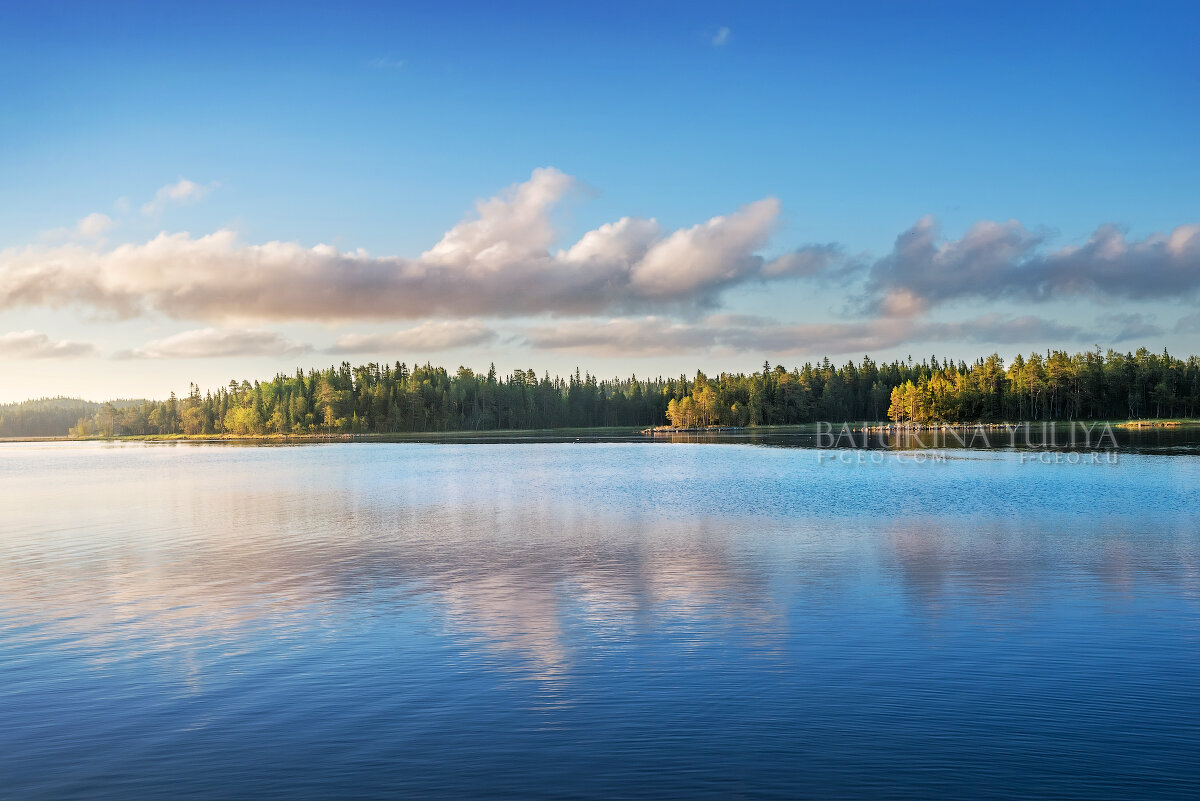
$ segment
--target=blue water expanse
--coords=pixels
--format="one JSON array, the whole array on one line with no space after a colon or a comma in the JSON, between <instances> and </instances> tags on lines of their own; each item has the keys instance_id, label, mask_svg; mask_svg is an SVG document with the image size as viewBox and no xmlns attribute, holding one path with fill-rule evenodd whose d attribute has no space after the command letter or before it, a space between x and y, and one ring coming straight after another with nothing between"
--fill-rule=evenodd
<instances>
[{"instance_id":1,"label":"blue water expanse","mask_svg":"<svg viewBox=\"0 0 1200 801\"><path fill-rule=\"evenodd\" d=\"M1013 451L961 451L921 462L893 452L845 461L811 449L727 444L345 444L281 447L52 443L0 445L0 794L9 799L174 798L1196 798L1200 787L1200 456L1122 453L1116 464L1048 464Z\"/></svg>"}]
</instances>

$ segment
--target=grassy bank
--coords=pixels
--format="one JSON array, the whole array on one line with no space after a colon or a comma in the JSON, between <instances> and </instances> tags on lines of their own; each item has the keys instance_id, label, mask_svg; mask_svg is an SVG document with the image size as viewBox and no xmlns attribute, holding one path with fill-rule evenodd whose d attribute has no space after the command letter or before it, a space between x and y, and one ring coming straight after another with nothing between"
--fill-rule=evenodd
<instances>
[{"instance_id":1,"label":"grassy bank","mask_svg":"<svg viewBox=\"0 0 1200 801\"><path fill-rule=\"evenodd\" d=\"M459 441L548 437L560 438L636 436L639 429L626 426L616 427L563 428L552 429L427 431L423 432L302 434L161 434L125 435L113 437L95 436L76 438L67 437L13 438L4 441L24 442L53 441L85 442L89 441L108 442L169 442L214 443L231 442L272 444L348 442Z\"/></svg>"}]
</instances>

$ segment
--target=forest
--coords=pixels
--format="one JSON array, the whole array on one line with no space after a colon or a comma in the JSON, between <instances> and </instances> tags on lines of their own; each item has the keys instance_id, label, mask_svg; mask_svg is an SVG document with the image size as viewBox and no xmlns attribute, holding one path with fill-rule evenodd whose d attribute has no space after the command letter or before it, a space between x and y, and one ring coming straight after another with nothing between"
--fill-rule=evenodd
<instances>
[{"instance_id":1,"label":"forest","mask_svg":"<svg viewBox=\"0 0 1200 801\"><path fill-rule=\"evenodd\" d=\"M827 359L792 369L765 363L759 372L644 379L603 379L577 370L566 378L520 370L506 376L459 367L455 373L428 364L410 369L405 363L349 365L277 375L268 381L236 381L205 392L193 383L186 395L159 401L116 401L100 404L60 398L0 406L0 436L63 436L327 434L361 434L671 425L680 427L781 425L821 421L974 422L1195 417L1200 413L1200 357L1182 359L1141 349L1134 353L1094 350L1072 354L1060 350L1016 356L1008 364L996 353L969 363L935 358L877 363L868 357L836 366Z\"/></svg>"},{"instance_id":2,"label":"forest","mask_svg":"<svg viewBox=\"0 0 1200 801\"><path fill-rule=\"evenodd\" d=\"M66 436L71 428L82 418L92 418L105 408L105 404L74 398L55 397L29 400L18 403L0 404L0 438L25 437L45 437ZM142 405L146 401L122 399L110 402L114 411Z\"/></svg>"}]
</instances>

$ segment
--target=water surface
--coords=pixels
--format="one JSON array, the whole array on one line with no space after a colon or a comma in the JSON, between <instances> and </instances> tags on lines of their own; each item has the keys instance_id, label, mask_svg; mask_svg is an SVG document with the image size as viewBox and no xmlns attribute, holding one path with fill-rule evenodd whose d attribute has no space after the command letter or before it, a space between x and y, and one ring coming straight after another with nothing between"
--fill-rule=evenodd
<instances>
[{"instance_id":1,"label":"water surface","mask_svg":"<svg viewBox=\"0 0 1200 801\"><path fill-rule=\"evenodd\" d=\"M11 798L620 797L1195 797L1200 790L1200 457L1121 453L1117 463L1047 463L1020 451L948 451L945 460L733 444L631 444L351 444L261 448L174 444L0 444L0 778Z\"/></svg>"}]
</instances>

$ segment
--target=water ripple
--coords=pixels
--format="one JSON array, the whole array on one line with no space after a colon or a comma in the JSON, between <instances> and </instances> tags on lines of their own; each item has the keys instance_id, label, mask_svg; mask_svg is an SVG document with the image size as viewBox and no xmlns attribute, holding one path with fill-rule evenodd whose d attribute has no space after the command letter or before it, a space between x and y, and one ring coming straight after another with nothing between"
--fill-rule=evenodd
<instances>
[{"instance_id":1,"label":"water ripple","mask_svg":"<svg viewBox=\"0 0 1200 801\"><path fill-rule=\"evenodd\" d=\"M950 463L829 464L810 451L725 445L331 445L311 449L61 445L0 447L0 720L0 775L13 798L344 797L892 797L1196 797L1200 789L1200 537L1200 458L1127 454L1114 466L1028 465L1014 453L968 453Z\"/></svg>"}]
</instances>

